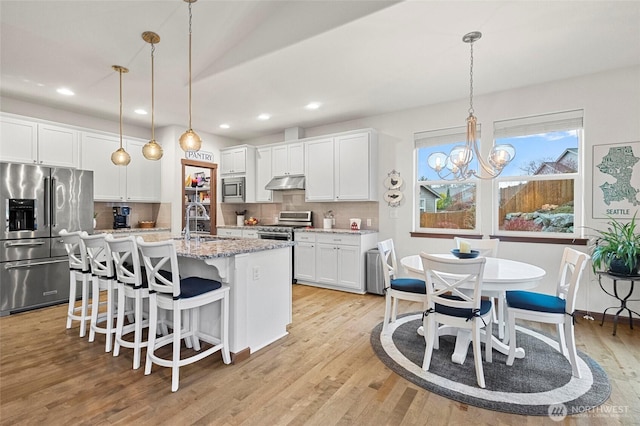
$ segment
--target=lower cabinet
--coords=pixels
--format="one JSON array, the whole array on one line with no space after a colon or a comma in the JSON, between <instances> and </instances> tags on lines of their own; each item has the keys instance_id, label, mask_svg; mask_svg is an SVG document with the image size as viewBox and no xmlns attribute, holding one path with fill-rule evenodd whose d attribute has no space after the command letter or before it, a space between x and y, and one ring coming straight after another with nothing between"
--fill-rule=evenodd
<instances>
[{"instance_id":1,"label":"lower cabinet","mask_svg":"<svg viewBox=\"0 0 640 426\"><path fill-rule=\"evenodd\" d=\"M298 243L295 247L295 277L298 282L339 290L361 293L365 293L365 251L375 247L377 240L377 233L356 234L335 232L327 233L302 232L295 234L295 239Z\"/></svg>"}]
</instances>

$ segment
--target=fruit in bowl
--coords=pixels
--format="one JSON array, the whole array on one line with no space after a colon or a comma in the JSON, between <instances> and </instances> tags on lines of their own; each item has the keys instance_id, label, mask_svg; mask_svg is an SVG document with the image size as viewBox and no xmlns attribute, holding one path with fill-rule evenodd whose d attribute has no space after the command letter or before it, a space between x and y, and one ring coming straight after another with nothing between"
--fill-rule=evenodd
<instances>
[{"instance_id":1,"label":"fruit in bowl","mask_svg":"<svg viewBox=\"0 0 640 426\"><path fill-rule=\"evenodd\" d=\"M250 217L244 221L245 225L252 226L257 225L259 221L258 219L253 217Z\"/></svg>"}]
</instances>

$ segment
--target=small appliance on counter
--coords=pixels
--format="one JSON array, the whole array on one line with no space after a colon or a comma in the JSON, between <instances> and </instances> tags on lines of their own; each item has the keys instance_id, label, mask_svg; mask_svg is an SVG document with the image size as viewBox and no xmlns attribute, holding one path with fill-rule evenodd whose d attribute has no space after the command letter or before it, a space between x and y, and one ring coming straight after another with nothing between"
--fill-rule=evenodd
<instances>
[{"instance_id":1,"label":"small appliance on counter","mask_svg":"<svg viewBox=\"0 0 640 426\"><path fill-rule=\"evenodd\" d=\"M126 206L120 207L113 207L113 217L114 215L113 229L130 228L130 217L131 211L130 207Z\"/></svg>"}]
</instances>

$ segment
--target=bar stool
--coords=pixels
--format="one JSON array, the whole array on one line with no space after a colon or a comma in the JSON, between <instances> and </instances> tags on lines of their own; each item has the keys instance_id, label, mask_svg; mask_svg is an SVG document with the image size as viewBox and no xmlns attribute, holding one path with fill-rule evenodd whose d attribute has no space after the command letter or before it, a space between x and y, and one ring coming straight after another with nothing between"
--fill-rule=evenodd
<instances>
[{"instance_id":1,"label":"bar stool","mask_svg":"<svg viewBox=\"0 0 640 426\"><path fill-rule=\"evenodd\" d=\"M141 268L139 252L135 237L131 236L124 238L115 239L112 235L106 235L107 246L114 264L118 297L118 309L113 356L119 356L120 346L133 349L133 369L139 369L141 362L141 349L147 346L148 341L142 341L142 327L148 327L148 319L143 319L143 300L149 298L149 292L147 279ZM132 321L126 325L124 323L127 300L133 301ZM133 332L133 341L124 340L124 336Z\"/></svg>"},{"instance_id":2,"label":"bar stool","mask_svg":"<svg viewBox=\"0 0 640 426\"><path fill-rule=\"evenodd\" d=\"M88 260L92 277L92 298L91 321L89 336L89 342L93 342L97 333L105 334L105 352L110 352L113 344L112 338L115 333L115 329L113 325L113 321L116 317L116 313L114 307L116 299L114 294L116 282L114 272L113 263L110 256L107 257L108 249L105 238L107 234L86 235L85 233L81 238L86 248ZM105 302L100 302L100 291L106 291L107 296ZM101 314L99 312L99 306L106 306L106 312ZM104 322L104 326L98 325Z\"/></svg>"},{"instance_id":3,"label":"bar stool","mask_svg":"<svg viewBox=\"0 0 640 426\"><path fill-rule=\"evenodd\" d=\"M229 307L229 287L213 280L197 277L180 278L176 251L173 240L146 243L139 236L137 241L147 275L150 293L149 300L149 339L146 358L145 376L151 373L153 363L172 368L172 392L177 391L179 386L179 367L193 363L218 351L222 352L223 363L227 364L231 363L228 341ZM199 325L198 310L202 306L220 301L220 337L205 335L198 330ZM168 310L173 313L172 333L157 339L156 334L158 309ZM190 357L180 359L180 352L182 339L196 351L200 351L200 339L213 345L212 347ZM162 358L156 354L155 350L172 343L172 359ZM171 275L169 279L161 272L163 267L171 269ZM183 330L182 316L183 312L190 316L185 321Z\"/></svg>"},{"instance_id":4,"label":"bar stool","mask_svg":"<svg viewBox=\"0 0 640 426\"><path fill-rule=\"evenodd\" d=\"M80 321L80 331L79 336L84 337L86 333L86 323L90 320L90 316L88 312L89 284L89 279L91 275L85 248L80 236L87 233L81 231L69 232L65 229L59 231L59 235L62 239L69 258L70 282L69 302L68 307L66 329L71 328L73 320ZM76 296L77 292L76 287L77 282L81 282L81 302L80 306L76 306Z\"/></svg>"}]
</instances>

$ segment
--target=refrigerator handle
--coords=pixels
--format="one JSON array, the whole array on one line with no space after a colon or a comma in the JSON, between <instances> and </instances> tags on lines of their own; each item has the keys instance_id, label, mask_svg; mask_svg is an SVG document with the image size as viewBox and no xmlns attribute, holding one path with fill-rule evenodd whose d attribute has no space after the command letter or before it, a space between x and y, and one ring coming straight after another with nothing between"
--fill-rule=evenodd
<instances>
[{"instance_id":1,"label":"refrigerator handle","mask_svg":"<svg viewBox=\"0 0 640 426\"><path fill-rule=\"evenodd\" d=\"M56 183L57 179L53 176L51 179L50 197L50 201L51 207L50 206L51 221L51 226L53 227L57 226L56 209L56 202L55 198L56 190Z\"/></svg>"},{"instance_id":2,"label":"refrigerator handle","mask_svg":"<svg viewBox=\"0 0 640 426\"><path fill-rule=\"evenodd\" d=\"M44 199L44 226L50 226L50 195L51 191L50 178L45 176L44 181L44 192L45 190Z\"/></svg>"}]
</instances>

